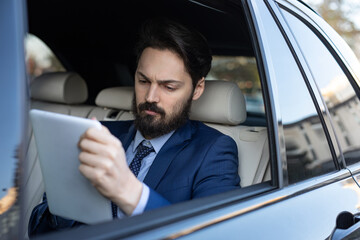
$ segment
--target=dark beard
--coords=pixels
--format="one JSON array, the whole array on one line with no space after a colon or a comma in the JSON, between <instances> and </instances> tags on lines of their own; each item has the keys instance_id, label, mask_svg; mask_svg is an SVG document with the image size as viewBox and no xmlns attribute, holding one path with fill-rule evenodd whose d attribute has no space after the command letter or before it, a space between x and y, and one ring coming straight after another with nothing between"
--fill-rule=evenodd
<instances>
[{"instance_id":1,"label":"dark beard","mask_svg":"<svg viewBox=\"0 0 360 240\"><path fill-rule=\"evenodd\" d=\"M136 97L134 93L132 108L135 118L134 123L137 130L139 130L144 137L152 139L166 134L181 127L188 119L192 101L192 96L184 103L179 106L179 110L174 113L166 118L166 113L162 108L158 107L156 103L151 103L147 102L139 104L138 109L136 106ZM158 116L147 115L141 114L145 110L149 110L160 114L160 119L154 119Z\"/></svg>"}]
</instances>

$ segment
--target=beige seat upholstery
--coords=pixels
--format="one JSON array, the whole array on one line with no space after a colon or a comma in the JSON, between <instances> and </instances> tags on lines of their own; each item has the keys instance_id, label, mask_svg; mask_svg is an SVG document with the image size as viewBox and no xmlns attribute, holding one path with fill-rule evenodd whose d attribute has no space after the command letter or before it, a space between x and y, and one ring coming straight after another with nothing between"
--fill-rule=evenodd
<instances>
[{"instance_id":1,"label":"beige seat upholstery","mask_svg":"<svg viewBox=\"0 0 360 240\"><path fill-rule=\"evenodd\" d=\"M87 100L88 92L86 82L77 73L71 72L57 72L53 73L46 73L38 77L32 82L30 90L31 90L31 108L71 115L83 117L87 117L93 106L87 106L82 104Z\"/></svg>"},{"instance_id":2,"label":"beige seat upholstery","mask_svg":"<svg viewBox=\"0 0 360 240\"><path fill-rule=\"evenodd\" d=\"M238 86L234 82L220 81L207 81L203 95L198 100L193 102L190 118L201 121L208 125L233 138L238 146L239 169L239 173L241 180L241 186L244 187L265 181L270 179L269 155L267 129L264 127L257 127L238 125L246 121L246 105L244 96Z\"/></svg>"},{"instance_id":3,"label":"beige seat upholstery","mask_svg":"<svg viewBox=\"0 0 360 240\"><path fill-rule=\"evenodd\" d=\"M110 121L117 120L130 120L134 119L134 118L131 112L132 108L132 101L134 93L134 87L112 87L114 88L103 89L98 95L95 102L98 107L93 109L90 113L88 117L95 117L98 119Z\"/></svg>"},{"instance_id":4,"label":"beige seat upholstery","mask_svg":"<svg viewBox=\"0 0 360 240\"><path fill-rule=\"evenodd\" d=\"M239 125L246 120L246 106L245 99L240 89L235 83L223 81L206 81L206 85L204 93L198 100L193 102L190 115L190 119L201 121L208 125L233 138L238 146L239 160L239 174L241 178L241 186L243 187L262 182L270 179L269 159L267 129L264 127L256 127ZM99 119L114 120L128 120L134 118L131 113L132 99L134 90L133 87L116 87L102 90L98 95L96 99L97 108L89 114Z\"/></svg>"},{"instance_id":5,"label":"beige seat upholstery","mask_svg":"<svg viewBox=\"0 0 360 240\"><path fill-rule=\"evenodd\" d=\"M197 120L209 123L215 123L225 125L238 125L246 120L246 106L245 99L240 89L235 83L231 82L223 81L213 80L211 81L206 81L205 90L199 99L192 103L190 118L194 120Z\"/></svg>"},{"instance_id":6,"label":"beige seat upholstery","mask_svg":"<svg viewBox=\"0 0 360 240\"><path fill-rule=\"evenodd\" d=\"M88 93L87 92L87 87L85 81L77 73L71 72L54 72L50 73L46 73L36 78L33 82L31 86L31 95L32 99L34 99L49 102L58 102L68 104L75 104L82 103L87 100Z\"/></svg>"},{"instance_id":7,"label":"beige seat upholstery","mask_svg":"<svg viewBox=\"0 0 360 240\"><path fill-rule=\"evenodd\" d=\"M233 138L237 144L238 149L239 165L239 176L241 177L241 181L240 185L244 187L263 182L271 179L270 173L269 156L267 129L264 127L242 126L227 126L216 124L206 124L211 127L212 127L229 136Z\"/></svg>"}]
</instances>

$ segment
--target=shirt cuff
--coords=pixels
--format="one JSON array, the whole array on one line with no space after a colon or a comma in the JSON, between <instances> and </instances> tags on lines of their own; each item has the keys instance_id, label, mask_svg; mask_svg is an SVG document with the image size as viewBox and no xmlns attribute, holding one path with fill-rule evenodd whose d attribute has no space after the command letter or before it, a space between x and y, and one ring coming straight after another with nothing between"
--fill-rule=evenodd
<instances>
[{"instance_id":1,"label":"shirt cuff","mask_svg":"<svg viewBox=\"0 0 360 240\"><path fill-rule=\"evenodd\" d=\"M150 192L149 188L146 184L142 183L143 186L141 196L139 202L131 215L132 216L138 215L143 213L148 201ZM120 210L122 209L118 208L118 215L117 213L118 218L122 218L126 215Z\"/></svg>"},{"instance_id":2,"label":"shirt cuff","mask_svg":"<svg viewBox=\"0 0 360 240\"><path fill-rule=\"evenodd\" d=\"M142 189L142 193L138 204L134 210L131 216L133 216L138 215L143 213L148 201L150 192L149 188L146 184L142 183L143 187Z\"/></svg>"}]
</instances>

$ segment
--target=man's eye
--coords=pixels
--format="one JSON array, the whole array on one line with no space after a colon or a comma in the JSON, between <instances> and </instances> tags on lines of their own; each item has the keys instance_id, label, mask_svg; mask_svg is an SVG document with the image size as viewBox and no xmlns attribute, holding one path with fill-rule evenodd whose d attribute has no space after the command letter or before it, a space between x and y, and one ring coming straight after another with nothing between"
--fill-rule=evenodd
<instances>
[{"instance_id":1,"label":"man's eye","mask_svg":"<svg viewBox=\"0 0 360 240\"><path fill-rule=\"evenodd\" d=\"M139 79L139 83L144 84L148 83L147 82L147 81L143 79Z\"/></svg>"},{"instance_id":2,"label":"man's eye","mask_svg":"<svg viewBox=\"0 0 360 240\"><path fill-rule=\"evenodd\" d=\"M174 87L170 86L165 86L166 89L170 91L174 91L176 89Z\"/></svg>"}]
</instances>

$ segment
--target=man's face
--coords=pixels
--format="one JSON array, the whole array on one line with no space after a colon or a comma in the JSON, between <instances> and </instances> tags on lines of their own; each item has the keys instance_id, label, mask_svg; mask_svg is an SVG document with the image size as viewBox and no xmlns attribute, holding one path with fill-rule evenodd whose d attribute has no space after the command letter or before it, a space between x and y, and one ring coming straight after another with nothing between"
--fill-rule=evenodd
<instances>
[{"instance_id":1,"label":"man's face","mask_svg":"<svg viewBox=\"0 0 360 240\"><path fill-rule=\"evenodd\" d=\"M186 70L182 59L176 54L168 50L160 50L152 48L146 48L141 55L135 75L135 93L133 110L135 114L135 125L145 138L149 139L157 137L176 129L185 123L188 117L189 112L192 100L199 98L202 93L204 86L204 79L200 80L194 91L192 84L192 79Z\"/></svg>"}]
</instances>

